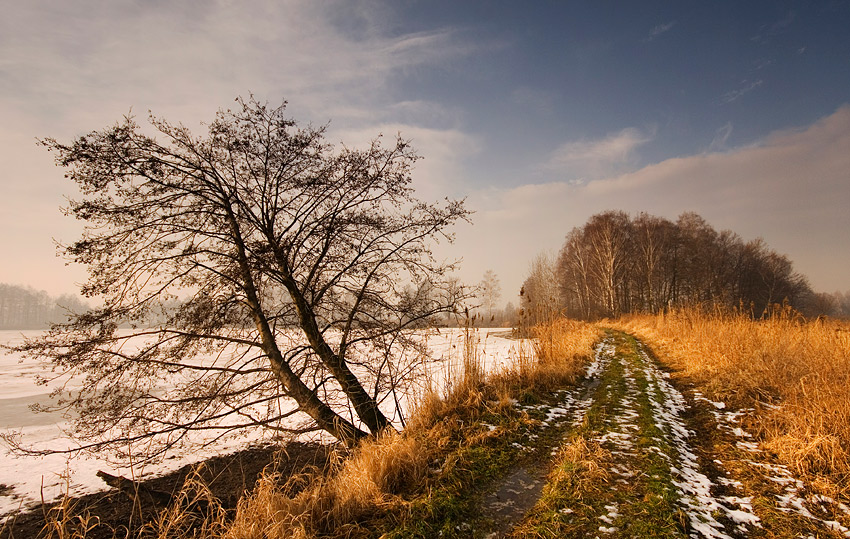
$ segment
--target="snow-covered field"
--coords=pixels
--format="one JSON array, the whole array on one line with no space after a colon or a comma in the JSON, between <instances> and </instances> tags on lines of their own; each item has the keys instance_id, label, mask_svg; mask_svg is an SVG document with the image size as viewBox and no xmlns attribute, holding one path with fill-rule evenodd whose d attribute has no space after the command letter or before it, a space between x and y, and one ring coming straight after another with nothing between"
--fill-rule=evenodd
<instances>
[{"instance_id":1,"label":"snow-covered field","mask_svg":"<svg viewBox=\"0 0 850 539\"><path fill-rule=\"evenodd\" d=\"M223 440L201 451L174 453L157 465L139 466L119 466L103 457L87 455L68 456L60 454L20 457L9 454L6 445L0 446L0 515L37 504L42 498L47 501L57 499L66 491L75 496L104 490L105 486L95 475L97 470L136 478L161 474L204 459L209 456L237 451L248 444L262 441L263 433L257 432L249 437ZM50 388L36 385L34 379L37 374L46 372L46 366L36 361L0 353L0 432L17 432L27 446L60 450L73 447L73 443L63 432L63 417L31 412L29 405L46 401ZM421 334L429 350L428 359L423 368L435 387L441 390L462 368L465 337L462 329L443 329ZM516 358L522 345L530 349L527 343L509 339L509 329L476 329L472 338L485 369L489 372L503 368ZM0 344L10 344L20 340L22 333L18 331L0 331ZM23 332L30 337L38 332Z\"/></svg>"}]
</instances>

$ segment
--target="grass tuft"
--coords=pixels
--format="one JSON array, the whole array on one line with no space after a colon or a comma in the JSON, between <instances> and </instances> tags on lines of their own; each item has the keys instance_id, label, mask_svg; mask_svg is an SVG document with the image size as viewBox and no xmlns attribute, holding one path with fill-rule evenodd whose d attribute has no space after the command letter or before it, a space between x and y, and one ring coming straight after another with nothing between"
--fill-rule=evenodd
<instances>
[{"instance_id":1,"label":"grass tuft","mask_svg":"<svg viewBox=\"0 0 850 539\"><path fill-rule=\"evenodd\" d=\"M330 470L315 470L311 474L294 477L282 486L279 476L265 475L251 494L240 501L235 519L225 537L244 539L272 537L310 537L346 528L350 534L362 527L357 522L365 522L402 502L394 495L421 481L427 471L429 453L415 437L392 433L361 444L353 453Z\"/></svg>"},{"instance_id":2,"label":"grass tuft","mask_svg":"<svg viewBox=\"0 0 850 539\"><path fill-rule=\"evenodd\" d=\"M183 486L172 503L160 513L158 517L142 535L159 539L186 539L200 537L220 537L225 531L226 513L219 500L215 497L201 477L202 465L193 469L192 474L187 477Z\"/></svg>"}]
</instances>

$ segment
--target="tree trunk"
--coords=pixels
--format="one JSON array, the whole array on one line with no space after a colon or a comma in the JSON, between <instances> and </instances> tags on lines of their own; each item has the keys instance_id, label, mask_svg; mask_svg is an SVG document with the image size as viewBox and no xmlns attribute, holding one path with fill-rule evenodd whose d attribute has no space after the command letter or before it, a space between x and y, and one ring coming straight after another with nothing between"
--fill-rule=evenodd
<instances>
[{"instance_id":1,"label":"tree trunk","mask_svg":"<svg viewBox=\"0 0 850 539\"><path fill-rule=\"evenodd\" d=\"M231 229L237 248L238 260L247 300L256 325L262 337L262 347L270 361L273 370L290 397L294 399L301 410L308 414L322 429L328 432L347 446L351 447L368 435L335 412L312 391L305 384L291 369L280 351L260 303L249 265L240 231L234 215L229 212Z\"/></svg>"},{"instance_id":2,"label":"tree trunk","mask_svg":"<svg viewBox=\"0 0 850 539\"><path fill-rule=\"evenodd\" d=\"M293 278L287 262L283 254L276 247L275 257L280 268L284 286L286 287L292 299L299 317L299 325L304 332L311 346L338 382L353 406L359 418L365 424L372 434L377 434L392 426L386 416L381 412L375 399L369 396L358 379L348 367L344 359L334 352L326 342L318 326L314 312Z\"/></svg>"}]
</instances>

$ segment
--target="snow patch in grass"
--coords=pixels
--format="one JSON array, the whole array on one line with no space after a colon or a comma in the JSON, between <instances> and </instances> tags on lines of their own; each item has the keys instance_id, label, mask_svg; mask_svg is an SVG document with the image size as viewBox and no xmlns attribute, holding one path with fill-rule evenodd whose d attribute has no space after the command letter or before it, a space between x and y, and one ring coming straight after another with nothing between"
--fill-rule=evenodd
<instances>
[{"instance_id":1,"label":"snow patch in grass","mask_svg":"<svg viewBox=\"0 0 850 539\"><path fill-rule=\"evenodd\" d=\"M652 362L645 350L641 346L640 353L644 362L643 372L650 386L650 401L654 423L665 436L672 449L669 462L674 484L681 494L680 503L687 513L692 529L702 536L713 539L729 539L724 526L715 518L715 514L725 514L741 525L758 525L759 519L753 512L750 503L736 503L735 499L725 498L726 505L712 495L711 490L714 485L708 477L699 471L699 462L688 441L695 433L687 429L681 417L688 407L684 396L669 383L667 373L662 373ZM652 398L654 393L657 398Z\"/></svg>"}]
</instances>

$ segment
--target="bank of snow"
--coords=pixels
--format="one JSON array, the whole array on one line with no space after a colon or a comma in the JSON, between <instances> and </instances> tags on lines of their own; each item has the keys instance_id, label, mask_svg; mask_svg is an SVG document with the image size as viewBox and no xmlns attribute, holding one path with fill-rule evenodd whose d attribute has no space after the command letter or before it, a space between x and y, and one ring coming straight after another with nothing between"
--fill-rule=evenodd
<instances>
[{"instance_id":1,"label":"bank of snow","mask_svg":"<svg viewBox=\"0 0 850 539\"><path fill-rule=\"evenodd\" d=\"M194 433L183 448L175 448L163 461L143 466L118 466L103 456L54 454L43 456L16 456L9 454L5 443L0 449L3 454L0 464L0 516L6 516L17 510L30 508L42 500L53 501L67 492L74 497L104 490L105 486L95 475L98 470L128 477L143 478L158 476L213 456L236 452L250 445L272 441L268 434L258 429L241 436L218 440L199 450L198 444L204 442L203 433ZM0 356L0 429L7 434L15 433L24 445L36 449L64 451L76 446L62 430L66 426L58 417L47 414L33 414L27 406L46 399L45 388L34 383L35 375L45 372L45 365L11 355ZM459 329L442 329L438 331L420 332L420 337L427 346L428 353L418 374L429 379L428 385L439 391L445 389L456 375L462 372L465 337L464 331ZM502 329L474 329L469 337L486 371L495 371L509 364L520 352L519 346L527 347L524 353L530 353L528 342L509 339L510 331ZM0 332L0 343L11 344L21 339L21 332ZM416 395L408 394L401 397L401 409L409 410ZM395 403L387 402L385 412L396 417ZM127 448L134 453L142 453L144 446Z\"/></svg>"}]
</instances>

